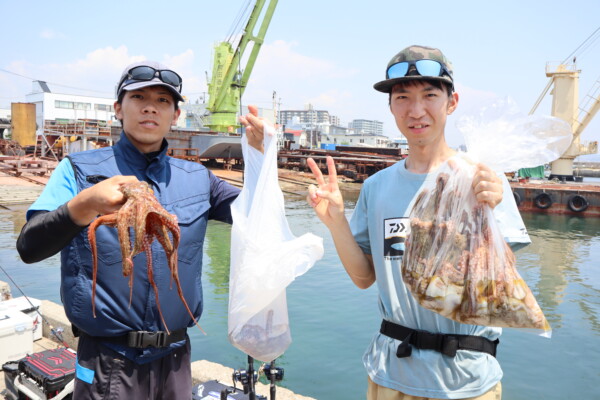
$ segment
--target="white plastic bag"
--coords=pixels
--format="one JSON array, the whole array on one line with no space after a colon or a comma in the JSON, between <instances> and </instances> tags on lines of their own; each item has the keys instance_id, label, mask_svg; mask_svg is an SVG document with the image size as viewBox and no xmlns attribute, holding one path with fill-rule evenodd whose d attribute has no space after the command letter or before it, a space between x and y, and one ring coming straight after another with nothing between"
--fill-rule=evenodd
<instances>
[{"instance_id":1,"label":"white plastic bag","mask_svg":"<svg viewBox=\"0 0 600 400\"><path fill-rule=\"evenodd\" d=\"M323 254L322 238L309 233L296 238L289 228L285 215L283 195L278 183L277 170L277 140L272 127L266 125L264 143L265 152L264 157L248 145L246 137L242 136L242 147L245 163L244 186L239 196L231 205L233 221L231 243L231 259L229 293L228 337L231 343L240 350L258 360L269 362L283 354L290 344L291 339L285 289L296 277L305 273Z\"/></svg>"}]
</instances>

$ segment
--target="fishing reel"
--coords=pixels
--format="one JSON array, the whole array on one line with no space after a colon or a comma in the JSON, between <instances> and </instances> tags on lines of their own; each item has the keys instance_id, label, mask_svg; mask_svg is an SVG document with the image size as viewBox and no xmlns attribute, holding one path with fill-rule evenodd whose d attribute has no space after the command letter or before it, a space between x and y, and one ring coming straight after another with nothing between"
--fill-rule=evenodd
<instances>
[{"instance_id":1,"label":"fishing reel","mask_svg":"<svg viewBox=\"0 0 600 400\"><path fill-rule=\"evenodd\" d=\"M242 384L244 392L244 394L248 394L252 382L255 382L258 380L258 371L252 371L252 375L247 370L235 370L232 375L233 383L238 382ZM252 377L252 381L250 379L251 375Z\"/></svg>"},{"instance_id":2,"label":"fishing reel","mask_svg":"<svg viewBox=\"0 0 600 400\"><path fill-rule=\"evenodd\" d=\"M271 364L265 364L263 370L266 377L271 382L284 380L283 379L284 375L284 369L280 367L275 367L273 363L269 363Z\"/></svg>"}]
</instances>

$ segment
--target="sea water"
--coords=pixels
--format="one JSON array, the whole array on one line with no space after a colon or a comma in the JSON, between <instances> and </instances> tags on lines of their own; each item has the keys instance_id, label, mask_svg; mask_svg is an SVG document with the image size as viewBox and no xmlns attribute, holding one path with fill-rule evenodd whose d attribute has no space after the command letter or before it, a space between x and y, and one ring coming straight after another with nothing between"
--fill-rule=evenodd
<instances>
[{"instance_id":1,"label":"sea water","mask_svg":"<svg viewBox=\"0 0 600 400\"><path fill-rule=\"evenodd\" d=\"M518 270L531 288L553 329L551 339L515 329L504 329L497 356L504 370L503 400L555 399L600 399L600 219L538 214L522 214L532 240L531 245L517 252ZM355 287L343 270L328 232L301 198L291 197L286 199L286 212L291 228L296 235L311 232L324 238L325 256L306 274L296 279L287 289L287 296L292 342L286 353L275 362L284 369L284 379L280 384L299 394L322 400L364 399L367 381L361 358L371 338L378 330L380 323L376 287L362 290ZM189 330L192 340L193 360L204 359L238 369L247 369L247 357L227 341L227 319L230 227L224 223L210 222L205 243L203 279L205 306L200 323L207 335L194 328ZM25 206L0 211L0 264L27 296L60 302L59 288L60 282L59 257L55 256L36 264L26 265L20 259L15 249L15 241L24 222ZM9 281L14 297L22 294L0 270L0 280ZM351 195L346 205L348 214L355 208Z\"/></svg>"}]
</instances>

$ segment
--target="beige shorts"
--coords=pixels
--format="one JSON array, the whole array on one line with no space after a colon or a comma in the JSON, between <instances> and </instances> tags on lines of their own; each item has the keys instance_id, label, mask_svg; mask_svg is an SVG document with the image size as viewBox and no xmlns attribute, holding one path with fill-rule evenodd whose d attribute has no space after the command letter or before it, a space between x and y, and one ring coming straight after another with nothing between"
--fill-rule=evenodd
<instances>
[{"instance_id":1,"label":"beige shorts","mask_svg":"<svg viewBox=\"0 0 600 400\"><path fill-rule=\"evenodd\" d=\"M368 379L367 400L436 400L432 398L418 397L404 394L404 393L388 388L375 384L369 377ZM492 389L480 396L467 398L463 400L501 400L502 392L501 384L499 381Z\"/></svg>"}]
</instances>

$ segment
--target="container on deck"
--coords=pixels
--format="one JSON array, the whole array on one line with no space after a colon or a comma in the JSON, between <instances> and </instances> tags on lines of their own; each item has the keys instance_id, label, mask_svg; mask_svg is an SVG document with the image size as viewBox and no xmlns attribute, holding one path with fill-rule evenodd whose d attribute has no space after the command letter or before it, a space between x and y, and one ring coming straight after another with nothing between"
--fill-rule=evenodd
<instances>
[{"instance_id":1,"label":"container on deck","mask_svg":"<svg viewBox=\"0 0 600 400\"><path fill-rule=\"evenodd\" d=\"M18 360L33 352L33 320L28 316L17 310L2 310L0 313L0 365L10 361Z\"/></svg>"},{"instance_id":2,"label":"container on deck","mask_svg":"<svg viewBox=\"0 0 600 400\"><path fill-rule=\"evenodd\" d=\"M5 310L20 311L30 317L33 321L33 341L38 340L42 338L42 333L43 329L42 324L42 318L40 314L41 310L41 301L34 298L21 296L0 302L0 315Z\"/></svg>"}]
</instances>

